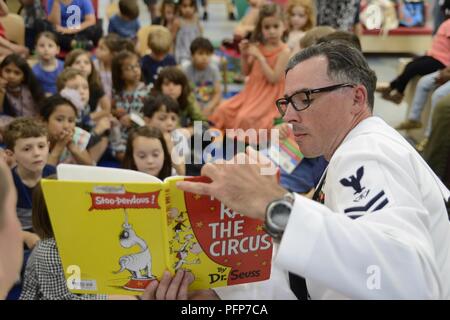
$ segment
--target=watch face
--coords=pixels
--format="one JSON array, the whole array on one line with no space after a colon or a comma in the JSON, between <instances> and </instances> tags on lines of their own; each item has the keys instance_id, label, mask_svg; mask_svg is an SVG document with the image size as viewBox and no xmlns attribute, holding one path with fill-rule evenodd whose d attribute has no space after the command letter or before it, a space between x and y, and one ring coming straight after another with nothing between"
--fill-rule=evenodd
<instances>
[{"instance_id":1,"label":"watch face","mask_svg":"<svg viewBox=\"0 0 450 320\"><path fill-rule=\"evenodd\" d=\"M284 230L287 224L291 211L291 207L288 206L282 203L278 203L273 209L273 212L271 216L273 224L277 226L279 228L283 230Z\"/></svg>"}]
</instances>

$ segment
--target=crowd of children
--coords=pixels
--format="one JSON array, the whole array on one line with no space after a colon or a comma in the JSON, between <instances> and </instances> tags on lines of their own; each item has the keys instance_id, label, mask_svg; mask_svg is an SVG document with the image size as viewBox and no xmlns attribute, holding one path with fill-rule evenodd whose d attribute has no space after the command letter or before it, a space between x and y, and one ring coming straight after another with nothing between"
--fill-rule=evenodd
<instances>
[{"instance_id":1,"label":"crowd of children","mask_svg":"<svg viewBox=\"0 0 450 320\"><path fill-rule=\"evenodd\" d=\"M184 163L189 157L175 159L174 142L184 139L193 139L195 122L200 121L203 128L215 128L223 132L227 129L272 129L279 115L274 102L285 94L283 76L289 58L302 49L319 41L353 41L355 36L347 32L340 33L329 27L316 28L317 14L313 0L288 0L284 7L261 0L248 0L250 9L232 33L233 40L226 41L220 49L225 53L232 49L241 58L241 74L247 78L242 91L227 100L223 99L222 87L224 78L211 40L203 37L203 28L195 0L162 0L158 17L152 16L152 22L158 25L150 31L147 40L148 52L141 55L137 52L137 34L141 27L138 21L139 11L137 0L118 0L119 12L109 19L108 34L100 36L91 0L48 0L45 11L38 0L25 2L22 15L27 23L27 45L37 58L37 62L27 61L28 49L0 51L3 58L0 64L0 151L10 164L18 194L17 210L23 230L24 243L29 250L35 248L29 259L22 282L22 299L101 299L105 296L81 296L70 294L65 285L61 263L39 183L40 179L55 174L55 166L61 163L89 165L110 165L144 172L162 179L172 175L199 174L199 169ZM326 166L324 158L305 160L299 172L289 175L283 173L281 181L292 190L306 194L312 189ZM81 28L70 28L70 19L64 10L71 4L81 7ZM447 60L429 58L436 64L427 71L442 69ZM395 87L395 80L383 95L391 97L395 88L401 93L405 86ZM150 11L157 12L154 1L146 1ZM203 20L208 18L205 0L203 6ZM0 5L0 15L6 10ZM280 125L283 133L288 127Z\"/></svg>"}]
</instances>

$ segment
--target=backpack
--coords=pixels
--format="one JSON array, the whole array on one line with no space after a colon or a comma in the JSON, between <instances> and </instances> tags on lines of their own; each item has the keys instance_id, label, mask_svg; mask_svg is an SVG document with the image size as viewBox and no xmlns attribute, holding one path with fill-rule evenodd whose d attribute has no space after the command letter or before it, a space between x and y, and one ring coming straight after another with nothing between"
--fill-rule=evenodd
<instances>
[{"instance_id":1,"label":"backpack","mask_svg":"<svg viewBox=\"0 0 450 320\"><path fill-rule=\"evenodd\" d=\"M399 6L398 11L400 25L408 27L421 26L425 25L425 4L423 0L404 0L399 2Z\"/></svg>"}]
</instances>

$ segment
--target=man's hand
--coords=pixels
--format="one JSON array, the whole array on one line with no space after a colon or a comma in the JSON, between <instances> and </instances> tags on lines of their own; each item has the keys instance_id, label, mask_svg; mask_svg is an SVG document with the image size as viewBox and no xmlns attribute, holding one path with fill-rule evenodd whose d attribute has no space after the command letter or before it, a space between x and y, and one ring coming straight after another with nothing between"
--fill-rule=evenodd
<instances>
[{"instance_id":1,"label":"man's hand","mask_svg":"<svg viewBox=\"0 0 450 320\"><path fill-rule=\"evenodd\" d=\"M188 300L188 288L190 284L194 281L194 276L190 273L179 269L173 278L168 271L165 271L162 278L160 282L156 281L152 281L147 287L144 293L141 298L143 300Z\"/></svg>"},{"instance_id":2,"label":"man's hand","mask_svg":"<svg viewBox=\"0 0 450 320\"><path fill-rule=\"evenodd\" d=\"M277 125L275 128L279 130L279 140L281 141L288 138L291 135L293 135L292 130L289 125L288 123L284 123Z\"/></svg>"},{"instance_id":3,"label":"man's hand","mask_svg":"<svg viewBox=\"0 0 450 320\"><path fill-rule=\"evenodd\" d=\"M253 218L264 220L266 207L273 200L282 198L287 191L279 186L273 165L271 161L251 148L247 148L247 154L237 154L234 158L229 161L223 162L218 162L214 164L208 163L202 169L201 174L210 178L213 183L200 183L184 181L177 182L177 187L185 191L203 195L209 195L214 197L222 202L228 207L243 215ZM271 167L272 174L263 174Z\"/></svg>"}]
</instances>

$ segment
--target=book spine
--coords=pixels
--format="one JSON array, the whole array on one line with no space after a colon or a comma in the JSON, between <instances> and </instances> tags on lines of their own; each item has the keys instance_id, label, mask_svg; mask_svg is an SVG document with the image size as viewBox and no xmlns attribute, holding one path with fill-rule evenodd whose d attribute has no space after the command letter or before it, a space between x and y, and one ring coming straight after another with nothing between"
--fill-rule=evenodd
<instances>
[{"instance_id":1,"label":"book spine","mask_svg":"<svg viewBox=\"0 0 450 320\"><path fill-rule=\"evenodd\" d=\"M171 257L170 246L169 242L172 238L172 236L168 218L172 206L171 201L171 185L169 180L163 183L162 191L164 198L164 216L162 220L163 224L162 228L164 235L164 241L165 263L166 267L170 272L174 273L173 266L173 262Z\"/></svg>"}]
</instances>

